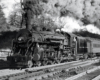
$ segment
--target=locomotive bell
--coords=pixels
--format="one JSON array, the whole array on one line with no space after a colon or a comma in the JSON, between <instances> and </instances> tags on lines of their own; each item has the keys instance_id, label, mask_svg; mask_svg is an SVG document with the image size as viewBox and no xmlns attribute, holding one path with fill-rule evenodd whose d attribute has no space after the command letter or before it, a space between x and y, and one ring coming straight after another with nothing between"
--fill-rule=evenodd
<instances>
[{"instance_id":1,"label":"locomotive bell","mask_svg":"<svg viewBox=\"0 0 100 80\"><path fill-rule=\"evenodd\" d=\"M32 34L32 42L39 42L43 41L43 37L42 34L36 33L37 34Z\"/></svg>"}]
</instances>

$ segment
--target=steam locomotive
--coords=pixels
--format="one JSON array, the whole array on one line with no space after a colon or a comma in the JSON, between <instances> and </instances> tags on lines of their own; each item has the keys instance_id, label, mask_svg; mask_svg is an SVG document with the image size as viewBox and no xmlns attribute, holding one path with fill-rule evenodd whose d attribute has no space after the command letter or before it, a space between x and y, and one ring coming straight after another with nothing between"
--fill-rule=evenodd
<instances>
[{"instance_id":1,"label":"steam locomotive","mask_svg":"<svg viewBox=\"0 0 100 80\"><path fill-rule=\"evenodd\" d=\"M99 55L100 51L100 40L97 40L89 38L89 37L87 38L79 36L77 36L73 34L61 31L51 32L53 31L31 31L31 32L26 29L21 29L23 30L20 30L16 37L12 42L12 50L13 54L7 57L7 59L10 63L10 66L13 67L13 66L20 67L30 67L39 66L50 65L58 63L60 63L68 61L83 59L86 59L90 57L95 57L93 56Z\"/></svg>"}]
</instances>

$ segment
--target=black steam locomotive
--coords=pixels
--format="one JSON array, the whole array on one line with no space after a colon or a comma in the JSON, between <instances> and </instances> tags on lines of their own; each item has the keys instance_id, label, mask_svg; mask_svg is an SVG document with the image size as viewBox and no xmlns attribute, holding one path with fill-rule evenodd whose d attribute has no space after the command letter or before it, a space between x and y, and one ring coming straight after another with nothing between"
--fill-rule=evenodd
<instances>
[{"instance_id":1,"label":"black steam locomotive","mask_svg":"<svg viewBox=\"0 0 100 80\"><path fill-rule=\"evenodd\" d=\"M97 40L94 41L93 39L77 36L73 34L61 31L52 32L50 31L31 31L31 32L26 29L22 29L17 35L15 39L13 40L12 49L13 55L7 57L7 60L10 61L10 66L13 67L13 66L20 67L28 67L41 66L54 64L69 61L83 59L87 59L89 57L94 57L93 53L98 53L96 49L98 49L99 51L100 44L98 44ZM98 47L96 46L99 45ZM94 51L93 49L94 47Z\"/></svg>"}]
</instances>

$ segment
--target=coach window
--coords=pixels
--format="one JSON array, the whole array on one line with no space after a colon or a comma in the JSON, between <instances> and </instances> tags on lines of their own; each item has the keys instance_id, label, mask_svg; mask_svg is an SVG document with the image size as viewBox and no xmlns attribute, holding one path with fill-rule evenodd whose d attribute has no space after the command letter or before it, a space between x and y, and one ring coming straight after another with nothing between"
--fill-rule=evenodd
<instances>
[{"instance_id":1,"label":"coach window","mask_svg":"<svg viewBox=\"0 0 100 80\"><path fill-rule=\"evenodd\" d=\"M80 48L83 48L84 46L84 40L80 39Z\"/></svg>"},{"instance_id":2,"label":"coach window","mask_svg":"<svg viewBox=\"0 0 100 80\"><path fill-rule=\"evenodd\" d=\"M84 40L84 45L85 49L87 46L87 42L88 41Z\"/></svg>"}]
</instances>

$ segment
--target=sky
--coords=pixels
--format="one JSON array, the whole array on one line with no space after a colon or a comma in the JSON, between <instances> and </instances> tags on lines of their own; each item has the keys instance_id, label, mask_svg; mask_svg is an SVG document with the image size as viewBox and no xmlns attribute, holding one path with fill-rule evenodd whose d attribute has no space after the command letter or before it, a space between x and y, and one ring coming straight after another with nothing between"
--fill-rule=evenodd
<instances>
[{"instance_id":1,"label":"sky","mask_svg":"<svg viewBox=\"0 0 100 80\"><path fill-rule=\"evenodd\" d=\"M66 17L61 19L63 24L65 24L62 26L64 26L63 30L70 32L71 32L76 29L78 30L83 29L85 29L86 28L89 32L96 33L100 34L100 30L95 26L90 24L91 25L84 26L80 26L77 20L75 20L69 17ZM2 1L1 5L2 3L6 6L5 7L3 10L5 14L5 17L8 18L9 14L14 10L14 6L12 6L16 3L20 2L20 0L2 0ZM59 23L59 22L58 21L58 23ZM66 26L67 26L67 27L66 28Z\"/></svg>"}]
</instances>

